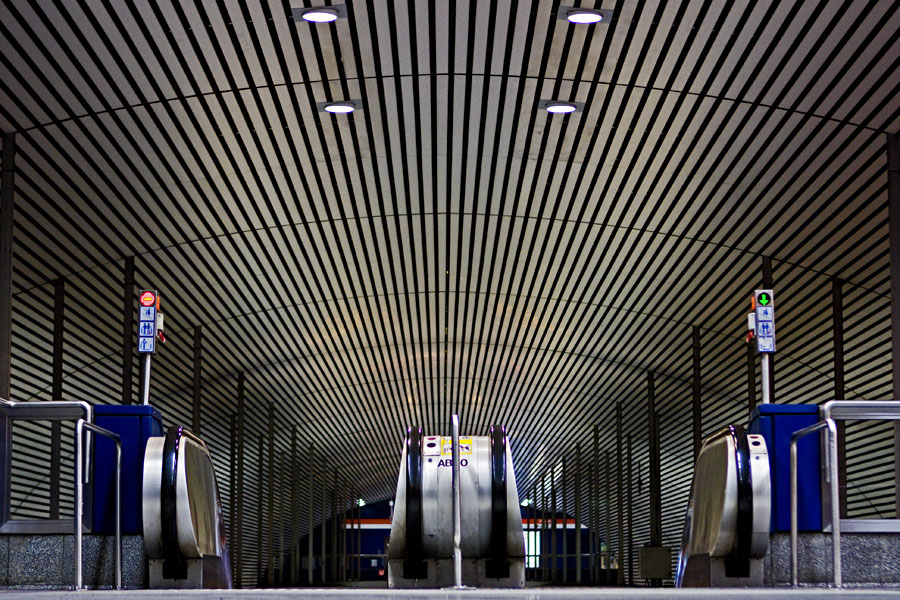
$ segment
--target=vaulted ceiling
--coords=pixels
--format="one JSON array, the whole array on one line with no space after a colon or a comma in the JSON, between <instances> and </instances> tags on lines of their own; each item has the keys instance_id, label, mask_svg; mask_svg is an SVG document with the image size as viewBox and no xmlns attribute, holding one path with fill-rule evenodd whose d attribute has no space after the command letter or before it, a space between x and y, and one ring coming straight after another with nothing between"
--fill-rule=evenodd
<instances>
[{"instance_id":1,"label":"vaulted ceiling","mask_svg":"<svg viewBox=\"0 0 900 600\"><path fill-rule=\"evenodd\" d=\"M250 430L264 432L272 403L278 432L294 432L370 498L392 495L404 427L421 423L428 432L447 432L450 413L460 413L464 433L481 434L494 422L509 428L523 491L581 442L588 453L596 424L603 449L613 449L615 406L621 404L628 433L647 449L647 371L654 373L665 455L689 457L692 326L702 337L704 430L747 415L747 359L742 340L750 290L761 285L763 256L772 261L780 319L775 391L784 401L815 402L831 397L831 277L843 280L848 310L848 387L860 398L881 394L889 377L886 133L900 130L900 4L886 1L790 1L575 2L613 12L601 25L575 26L560 18L560 1L347 0L346 16L329 25L294 21L292 9L313 3L213 1L8 0L0 5L0 131L17 133L14 246L14 388L19 398L45 398L50 385L47 322L52 326L53 280L66 279L66 395L121 402L123 268L134 256L137 286L160 289L169 340L154 360L154 401L171 421L191 422L194 331L202 327L203 431L227 455L238 373L244 374ZM569 115L547 113L542 100L577 101L582 109ZM320 103L347 100L360 105L351 115L320 112ZM685 491L685 465L663 473Z\"/></svg>"}]
</instances>

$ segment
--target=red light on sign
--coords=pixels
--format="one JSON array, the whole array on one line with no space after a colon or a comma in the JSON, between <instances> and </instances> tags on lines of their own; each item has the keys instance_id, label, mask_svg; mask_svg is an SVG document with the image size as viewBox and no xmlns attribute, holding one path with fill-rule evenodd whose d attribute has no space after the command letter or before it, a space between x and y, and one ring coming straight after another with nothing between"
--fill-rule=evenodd
<instances>
[{"instance_id":1,"label":"red light on sign","mask_svg":"<svg viewBox=\"0 0 900 600\"><path fill-rule=\"evenodd\" d=\"M153 306L156 301L156 297L154 293L150 291L146 291L141 294L140 298L140 302L142 306L147 307Z\"/></svg>"}]
</instances>

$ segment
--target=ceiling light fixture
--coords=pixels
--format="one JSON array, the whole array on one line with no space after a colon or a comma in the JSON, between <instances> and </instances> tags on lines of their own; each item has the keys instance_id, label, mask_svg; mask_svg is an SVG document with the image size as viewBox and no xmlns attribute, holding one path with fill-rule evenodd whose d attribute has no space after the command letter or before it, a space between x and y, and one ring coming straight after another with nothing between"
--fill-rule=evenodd
<instances>
[{"instance_id":1,"label":"ceiling light fixture","mask_svg":"<svg viewBox=\"0 0 900 600\"><path fill-rule=\"evenodd\" d=\"M585 9L576 9L572 10L567 10L566 17L569 22L575 24L593 24L601 22L604 17L601 11Z\"/></svg>"},{"instance_id":2,"label":"ceiling light fixture","mask_svg":"<svg viewBox=\"0 0 900 600\"><path fill-rule=\"evenodd\" d=\"M340 101L338 102L330 102L323 104L322 109L327 112L335 114L344 114L353 112L356 108L356 103L349 101Z\"/></svg>"},{"instance_id":3,"label":"ceiling light fixture","mask_svg":"<svg viewBox=\"0 0 900 600\"><path fill-rule=\"evenodd\" d=\"M571 113L577 111L578 107L575 103L565 102L558 102L554 101L545 103L545 108L548 112L556 114L565 113Z\"/></svg>"},{"instance_id":4,"label":"ceiling light fixture","mask_svg":"<svg viewBox=\"0 0 900 600\"><path fill-rule=\"evenodd\" d=\"M300 15L301 18L306 21L316 23L323 23L336 21L339 17L338 11L333 8L325 7L317 7L304 10Z\"/></svg>"}]
</instances>

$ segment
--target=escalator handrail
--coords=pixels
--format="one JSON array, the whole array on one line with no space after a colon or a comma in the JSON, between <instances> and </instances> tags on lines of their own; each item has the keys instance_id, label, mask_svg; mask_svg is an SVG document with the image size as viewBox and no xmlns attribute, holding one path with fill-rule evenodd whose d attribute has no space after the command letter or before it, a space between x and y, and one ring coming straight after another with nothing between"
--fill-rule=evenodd
<instances>
[{"instance_id":1,"label":"escalator handrail","mask_svg":"<svg viewBox=\"0 0 900 600\"><path fill-rule=\"evenodd\" d=\"M423 465L422 460L423 430L422 426L408 427L406 441L406 544L406 559L404 563L404 578L416 579L425 577L423 570L427 567L423 561L424 545L423 508Z\"/></svg>"},{"instance_id":2,"label":"escalator handrail","mask_svg":"<svg viewBox=\"0 0 900 600\"><path fill-rule=\"evenodd\" d=\"M504 426L491 426L490 431L491 465L491 512L490 559L487 567L488 571L487 577L509 577L509 568L506 554L507 530L507 483L506 452L507 440Z\"/></svg>"},{"instance_id":3,"label":"escalator handrail","mask_svg":"<svg viewBox=\"0 0 900 600\"><path fill-rule=\"evenodd\" d=\"M751 551L753 524L753 491L749 443L746 432L741 425L735 424L723 428L705 439L700 452L701 456L707 445L723 437L731 437L733 442L737 484L737 515L735 527L735 542L730 555L726 560L727 576L740 576L731 574L746 572L745 576L749 576L749 562ZM692 479L681 546L676 573L676 586L680 588L689 556L695 488L695 481Z\"/></svg>"}]
</instances>

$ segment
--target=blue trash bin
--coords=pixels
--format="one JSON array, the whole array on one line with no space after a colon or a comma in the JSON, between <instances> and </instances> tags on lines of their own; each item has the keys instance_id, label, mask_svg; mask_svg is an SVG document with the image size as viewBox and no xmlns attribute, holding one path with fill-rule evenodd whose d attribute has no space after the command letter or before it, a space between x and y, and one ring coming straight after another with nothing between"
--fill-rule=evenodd
<instances>
[{"instance_id":1,"label":"blue trash bin","mask_svg":"<svg viewBox=\"0 0 900 600\"><path fill-rule=\"evenodd\" d=\"M749 428L749 433L762 435L766 441L770 466L772 501L771 532L790 532L790 455L791 433L819 422L818 405L778 404L762 404L752 412ZM805 437L798 442L798 531L822 531L821 469L820 454L820 435L818 431Z\"/></svg>"},{"instance_id":2,"label":"blue trash bin","mask_svg":"<svg viewBox=\"0 0 900 600\"><path fill-rule=\"evenodd\" d=\"M93 407L95 422L98 426L118 434L122 440L122 534L142 534L142 480L144 453L148 438L163 435L161 412L151 406L139 405L101 405ZM102 436L95 436L93 478L93 534L113 534L115 530L115 444Z\"/></svg>"}]
</instances>

